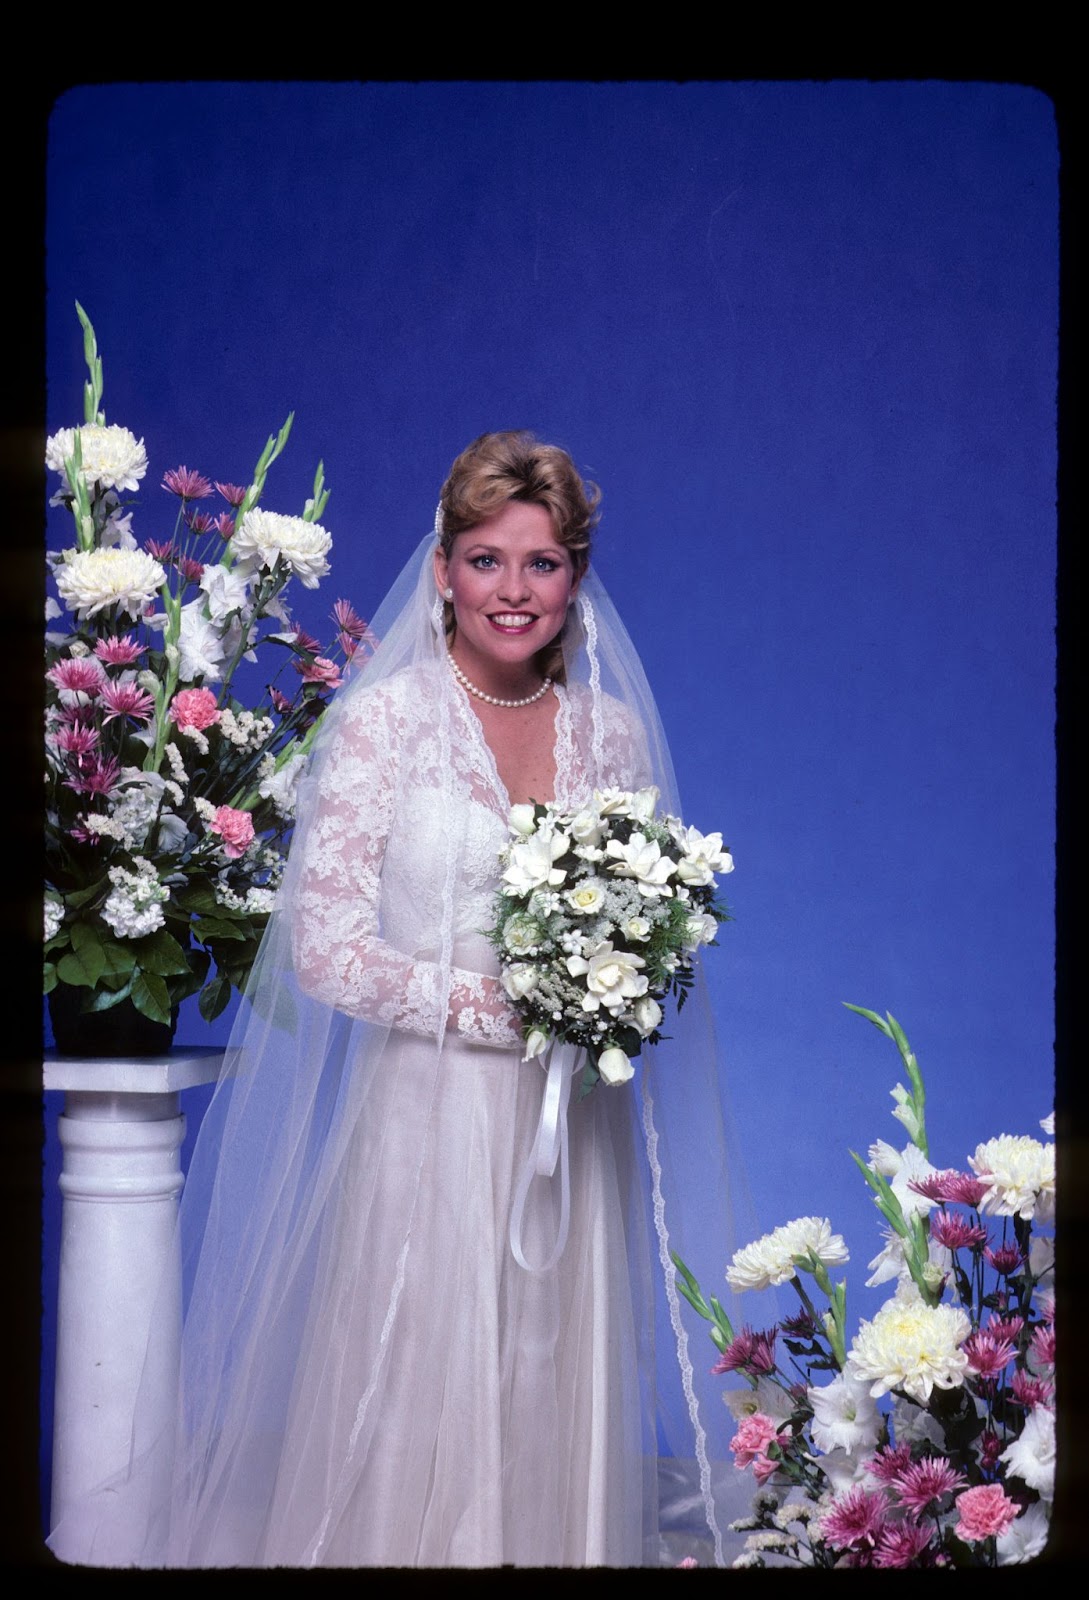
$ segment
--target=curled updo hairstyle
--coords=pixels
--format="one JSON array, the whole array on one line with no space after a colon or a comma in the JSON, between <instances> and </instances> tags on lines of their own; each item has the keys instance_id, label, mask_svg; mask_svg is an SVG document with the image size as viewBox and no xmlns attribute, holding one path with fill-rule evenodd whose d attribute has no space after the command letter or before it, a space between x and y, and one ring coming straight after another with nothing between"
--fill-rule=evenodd
<instances>
[{"instance_id":1,"label":"curled updo hairstyle","mask_svg":"<svg viewBox=\"0 0 1089 1600\"><path fill-rule=\"evenodd\" d=\"M556 539L569 550L576 580L581 577L589 565L591 538L598 519L599 489L591 483L584 483L569 454L560 447L541 443L530 432L518 430L482 434L458 456L443 487L440 499L442 552L449 558L455 539L503 510L509 502L525 502L542 505L550 514ZM567 624L558 637L538 654L537 664L543 675L565 682L561 642ZM456 630L452 604L444 601L444 617L447 645L452 643Z\"/></svg>"}]
</instances>

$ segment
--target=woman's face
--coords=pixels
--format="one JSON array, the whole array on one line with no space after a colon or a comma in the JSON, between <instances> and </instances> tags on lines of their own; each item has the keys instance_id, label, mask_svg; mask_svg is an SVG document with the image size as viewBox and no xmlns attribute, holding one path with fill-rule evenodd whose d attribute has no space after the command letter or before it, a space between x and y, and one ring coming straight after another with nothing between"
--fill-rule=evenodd
<instances>
[{"instance_id":1,"label":"woman's face","mask_svg":"<svg viewBox=\"0 0 1089 1600\"><path fill-rule=\"evenodd\" d=\"M511 501L499 513L455 538L449 558L440 551L435 556L435 576L441 593L450 587L457 628L453 651L465 674L514 676L563 628L568 606L578 587L569 550L557 540L549 511L539 504Z\"/></svg>"}]
</instances>

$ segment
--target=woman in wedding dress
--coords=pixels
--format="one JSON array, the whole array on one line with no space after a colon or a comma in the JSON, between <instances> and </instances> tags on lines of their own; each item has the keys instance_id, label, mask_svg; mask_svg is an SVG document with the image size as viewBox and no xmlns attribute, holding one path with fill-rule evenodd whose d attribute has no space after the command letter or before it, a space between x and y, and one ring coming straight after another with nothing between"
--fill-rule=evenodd
<instances>
[{"instance_id":1,"label":"woman in wedding dress","mask_svg":"<svg viewBox=\"0 0 1089 1600\"><path fill-rule=\"evenodd\" d=\"M186 1302L177 1422L169 1438L136 1435L126 1521L139 1481L144 1531L132 1559L147 1565L335 1566L654 1565L661 1559L663 1461L673 1464L713 1560L723 1556L713 1465L725 1457L730 1421L709 1377L710 1345L690 1357L669 1257L674 1248L709 1282L731 1251L725 1135L710 1014L699 991L666 1027L674 1041L644 1050L634 1083L597 1089L568 1108L567 1217L560 1173L530 1183L514 1252L510 1217L542 1115L545 1072L524 1057L520 1032L487 937L511 804L533 799L575 808L599 789L659 786L663 808L679 814L668 750L638 657L588 562L596 502L565 452L519 432L483 435L458 458L444 487L435 525L373 621L380 646L326 715L300 795L292 856L186 1181L180 1234Z\"/></svg>"}]
</instances>

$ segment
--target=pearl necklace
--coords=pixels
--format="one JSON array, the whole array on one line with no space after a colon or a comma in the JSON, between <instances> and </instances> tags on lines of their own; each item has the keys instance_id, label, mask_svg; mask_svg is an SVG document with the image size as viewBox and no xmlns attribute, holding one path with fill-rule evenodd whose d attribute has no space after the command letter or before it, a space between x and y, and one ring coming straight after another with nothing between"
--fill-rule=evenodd
<instances>
[{"instance_id":1,"label":"pearl necklace","mask_svg":"<svg viewBox=\"0 0 1089 1600\"><path fill-rule=\"evenodd\" d=\"M452 655L448 652L447 659L454 675L463 688L482 701L497 707L514 709L530 705L541 699L552 685L552 679L547 676L536 692L522 699L503 699L489 695L472 683L463 672Z\"/></svg>"}]
</instances>

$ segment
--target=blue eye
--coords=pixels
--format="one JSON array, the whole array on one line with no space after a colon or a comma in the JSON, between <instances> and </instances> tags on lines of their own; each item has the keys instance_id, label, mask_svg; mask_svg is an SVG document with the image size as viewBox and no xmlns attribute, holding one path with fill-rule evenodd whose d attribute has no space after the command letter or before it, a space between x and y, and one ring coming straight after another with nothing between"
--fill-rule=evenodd
<instances>
[{"instance_id":1,"label":"blue eye","mask_svg":"<svg viewBox=\"0 0 1089 1600\"><path fill-rule=\"evenodd\" d=\"M558 562L550 558L540 557L533 563L539 568L541 568L547 572L558 570L559 566Z\"/></svg>"},{"instance_id":2,"label":"blue eye","mask_svg":"<svg viewBox=\"0 0 1089 1600\"><path fill-rule=\"evenodd\" d=\"M479 568L484 563L494 563L494 557L487 554L481 554L471 560L471 565Z\"/></svg>"}]
</instances>

